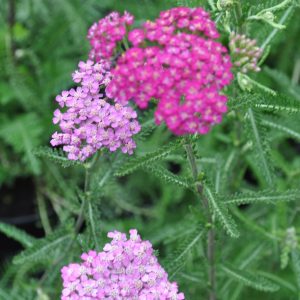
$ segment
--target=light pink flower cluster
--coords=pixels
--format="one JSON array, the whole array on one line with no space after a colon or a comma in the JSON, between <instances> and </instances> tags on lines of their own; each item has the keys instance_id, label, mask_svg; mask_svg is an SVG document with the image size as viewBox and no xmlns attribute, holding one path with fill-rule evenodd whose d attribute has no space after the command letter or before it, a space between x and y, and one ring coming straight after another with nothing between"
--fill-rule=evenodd
<instances>
[{"instance_id":1,"label":"light pink flower cluster","mask_svg":"<svg viewBox=\"0 0 300 300\"><path fill-rule=\"evenodd\" d=\"M99 253L92 251L82 254L83 263L73 263L67 266L63 267L61 271L63 282L62 300L90 300L94 299L127 300L180 300L184 299L183 293L178 293L178 288L176 283L170 283L166 272L160 265L153 252L152 246L149 241L142 241L136 230L130 230L130 239L127 240L126 234L121 233L116 231L108 233L108 237L112 238L111 242L105 245L104 251Z\"/></svg>"},{"instance_id":2,"label":"light pink flower cluster","mask_svg":"<svg viewBox=\"0 0 300 300\"><path fill-rule=\"evenodd\" d=\"M113 12L101 20L100 18L99 23L94 23L90 29L87 36L90 42L92 48L90 52L90 59L97 61L104 59L108 59L112 57L118 42L122 40L126 34L127 27L134 22L134 17L126 11L122 17L118 12Z\"/></svg>"},{"instance_id":3,"label":"light pink flower cluster","mask_svg":"<svg viewBox=\"0 0 300 300\"><path fill-rule=\"evenodd\" d=\"M141 29L135 29L129 32L128 38L133 47L125 52L117 61L117 66L112 70L113 78L106 89L107 95L123 105L133 99L140 108L145 109L151 99L158 99L158 105L155 115L156 121L159 125L164 120L172 132L178 135L197 133L206 134L212 125L220 122L223 114L227 111L226 96L220 94L221 89L230 83L232 78L230 58L227 54L227 49L218 42L213 40L219 36L214 23L210 18L208 13L201 8L194 8L178 7L160 13L160 17L153 22L147 21Z\"/></svg>"},{"instance_id":4,"label":"light pink flower cluster","mask_svg":"<svg viewBox=\"0 0 300 300\"><path fill-rule=\"evenodd\" d=\"M116 151L120 147L122 152L132 154L133 150L136 146L132 136L140 131L140 126L136 119L137 115L133 108L122 106L120 103L112 104L106 101L101 93L100 88L106 86L111 79L109 68L109 64L102 61L94 64L92 61L79 62L79 69L73 73L73 79L75 83L79 83L82 85L68 91L63 91L61 95L57 96L56 100L63 110L57 109L54 112L54 116L53 120L54 124L59 124L62 133L55 132L52 137L51 144L53 146L63 145L63 150L67 152L69 160L84 160L101 148L106 148L112 151Z\"/></svg>"},{"instance_id":5,"label":"light pink flower cluster","mask_svg":"<svg viewBox=\"0 0 300 300\"><path fill-rule=\"evenodd\" d=\"M258 72L262 69L258 66L258 61L264 51L256 45L256 41L246 37L245 35L236 34L233 31L230 35L230 41L229 45L232 56L233 65L238 68L240 72L244 73L248 73L250 71Z\"/></svg>"}]
</instances>

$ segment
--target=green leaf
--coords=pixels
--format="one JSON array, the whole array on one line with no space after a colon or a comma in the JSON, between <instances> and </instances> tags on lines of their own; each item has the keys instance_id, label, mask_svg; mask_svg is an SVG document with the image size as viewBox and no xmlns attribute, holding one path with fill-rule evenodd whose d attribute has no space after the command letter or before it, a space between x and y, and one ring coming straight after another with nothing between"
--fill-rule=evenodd
<instances>
[{"instance_id":1,"label":"green leaf","mask_svg":"<svg viewBox=\"0 0 300 300\"><path fill-rule=\"evenodd\" d=\"M183 187L189 189L192 187L186 179L174 174L173 173L157 164L150 164L145 166L145 170L149 172L160 179L168 183L171 183L177 186Z\"/></svg>"},{"instance_id":2,"label":"green leaf","mask_svg":"<svg viewBox=\"0 0 300 300\"><path fill-rule=\"evenodd\" d=\"M228 205L233 204L239 205L242 204L260 203L271 204L275 204L279 202L282 202L295 201L300 199L300 190L290 190L282 192L278 191L270 190L263 190L261 191L255 192L241 193L233 195L224 196L223 198L224 204Z\"/></svg>"},{"instance_id":3,"label":"green leaf","mask_svg":"<svg viewBox=\"0 0 300 300\"><path fill-rule=\"evenodd\" d=\"M222 265L221 268L225 273L233 279L245 285L253 288L260 291L269 292L275 292L279 290L279 286L262 276L259 276L255 273L238 269L228 265Z\"/></svg>"},{"instance_id":4,"label":"green leaf","mask_svg":"<svg viewBox=\"0 0 300 300\"><path fill-rule=\"evenodd\" d=\"M95 246L97 250L100 250L99 246L100 240L100 229L101 231L100 224L100 213L95 206L93 202L89 199L88 198L87 205L87 214L88 218L87 218L89 226L90 226L92 237L94 241Z\"/></svg>"},{"instance_id":5,"label":"green leaf","mask_svg":"<svg viewBox=\"0 0 300 300\"><path fill-rule=\"evenodd\" d=\"M178 139L178 140L162 147L155 151L151 152L139 157L132 158L128 160L122 165L120 169L115 172L116 177L117 176L123 176L131 173L140 168L142 168L157 161L164 159L167 155L174 151L181 146L181 139Z\"/></svg>"},{"instance_id":6,"label":"green leaf","mask_svg":"<svg viewBox=\"0 0 300 300\"><path fill-rule=\"evenodd\" d=\"M62 149L59 149L47 147L40 147L34 151L34 153L36 156L45 158L50 160L60 165L65 168L67 167L79 165L81 165L83 164L78 161L68 159Z\"/></svg>"},{"instance_id":7,"label":"green leaf","mask_svg":"<svg viewBox=\"0 0 300 300\"><path fill-rule=\"evenodd\" d=\"M275 283L281 287L279 288L284 288L288 290L291 292L296 294L297 292L297 288L292 284L290 280L286 280L280 276L273 273L266 273L268 272L259 271L259 275L271 280Z\"/></svg>"},{"instance_id":8,"label":"green leaf","mask_svg":"<svg viewBox=\"0 0 300 300\"><path fill-rule=\"evenodd\" d=\"M298 289L300 292L300 258L299 251L296 247L295 249L293 249L291 253L292 255L292 264L296 280Z\"/></svg>"},{"instance_id":9,"label":"green leaf","mask_svg":"<svg viewBox=\"0 0 300 300\"><path fill-rule=\"evenodd\" d=\"M39 141L42 131L42 125L39 120L38 116L33 113L30 113L19 116L13 120L7 120L1 124L0 129L0 136L7 144L11 145L16 153L20 153L25 155L24 157L30 168L34 174L40 174L40 166L39 162L34 155L32 151L34 147L38 145L40 141Z\"/></svg>"},{"instance_id":10,"label":"green leaf","mask_svg":"<svg viewBox=\"0 0 300 300\"><path fill-rule=\"evenodd\" d=\"M205 189L205 194L206 194L209 201L212 212L216 217L219 221L225 230L231 237L235 237L236 239L239 235L239 233L237 229L237 226L233 219L230 215L227 208L224 204L220 199L217 199L216 195L214 195L210 189L206 186Z\"/></svg>"},{"instance_id":11,"label":"green leaf","mask_svg":"<svg viewBox=\"0 0 300 300\"><path fill-rule=\"evenodd\" d=\"M182 241L174 252L169 255L168 256L167 260L164 265L169 275L170 279L175 276L178 271L184 266L187 257L199 242L200 241L204 231L202 227L198 226L197 226L190 235L189 235Z\"/></svg>"},{"instance_id":12,"label":"green leaf","mask_svg":"<svg viewBox=\"0 0 300 300\"><path fill-rule=\"evenodd\" d=\"M6 235L6 236L15 240L22 244L25 247L31 247L34 243L36 239L25 232L26 231L21 230L14 226L4 223L0 222L0 231Z\"/></svg>"},{"instance_id":13,"label":"green leaf","mask_svg":"<svg viewBox=\"0 0 300 300\"><path fill-rule=\"evenodd\" d=\"M249 129L250 137L255 147L254 148L255 153L254 154L257 159L258 166L263 174L268 185L273 185L273 178L270 166L269 167L269 162L267 158L267 151L268 149L264 140L263 141L264 136L264 132L260 125L259 121L260 121L258 117L252 109L248 109L248 115L250 123ZM256 162L255 160L254 163Z\"/></svg>"},{"instance_id":14,"label":"green leaf","mask_svg":"<svg viewBox=\"0 0 300 300\"><path fill-rule=\"evenodd\" d=\"M299 101L300 101L300 87L296 85L293 85L290 78L284 73L278 70L267 68L269 67L265 67L263 70L266 74L272 78L283 90L284 88L284 92L288 93L293 97Z\"/></svg>"},{"instance_id":15,"label":"green leaf","mask_svg":"<svg viewBox=\"0 0 300 300\"><path fill-rule=\"evenodd\" d=\"M241 93L236 97L229 100L228 104L231 109L248 109L255 108L262 111L282 112L295 113L300 113L300 102L294 98L284 94L277 93L276 95L272 95L266 92L260 91L261 92L249 93Z\"/></svg>"},{"instance_id":16,"label":"green leaf","mask_svg":"<svg viewBox=\"0 0 300 300\"><path fill-rule=\"evenodd\" d=\"M297 127L299 127L299 123L298 121L294 122L289 122L292 120L287 120L283 118L281 119L268 118L264 118L262 121L262 124L267 127L275 129L282 132L295 139L300 141L300 133L298 130L297 132Z\"/></svg>"},{"instance_id":17,"label":"green leaf","mask_svg":"<svg viewBox=\"0 0 300 300\"><path fill-rule=\"evenodd\" d=\"M23 264L26 262L32 261L33 262L45 259L45 260L49 259L51 252L63 247L67 241L72 238L72 234L65 230L59 230L45 238L37 240L32 247L22 252L13 258L13 263L18 264Z\"/></svg>"}]
</instances>

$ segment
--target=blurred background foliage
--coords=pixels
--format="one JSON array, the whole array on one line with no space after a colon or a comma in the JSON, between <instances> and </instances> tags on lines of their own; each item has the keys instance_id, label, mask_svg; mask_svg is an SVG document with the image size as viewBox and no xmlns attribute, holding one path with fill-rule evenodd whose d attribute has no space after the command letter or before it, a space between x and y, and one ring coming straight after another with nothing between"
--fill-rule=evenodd
<instances>
[{"instance_id":1,"label":"blurred background foliage","mask_svg":"<svg viewBox=\"0 0 300 300\"><path fill-rule=\"evenodd\" d=\"M16 225L37 238L52 233L55 227L73 227L72 221L80 209L80 189L83 185L83 171L81 166L72 166L66 169L36 154L40 146L48 145L52 133L55 129L52 123L52 114L55 107L54 98L61 91L72 87L71 73L76 69L78 61L86 59L88 51L87 30L93 23L113 10L131 12L139 23L156 17L161 10L177 5L203 5L208 8L208 1L110 0L0 0L0 221ZM148 170L138 170L134 174L119 178L110 178L104 182L100 180L115 173L114 156L105 155L105 159L96 165L93 185L97 185L93 211L99 213L99 236L103 237L108 230L136 228L159 249L161 258L174 272L173 280L177 280L187 299L197 300L206 288L205 275L206 267L200 247L194 247L184 256L185 266L178 269L168 257L169 252L176 256L178 245L183 248L193 242L201 243L198 218L200 206L192 191L165 182ZM218 234L218 257L224 262L229 261L242 268L267 270L267 274L261 273L280 285L280 291L270 295L255 291L222 275L217 280L221 300L255 299L290 300L298 299L300 287L296 284L292 265L279 266L287 251L285 247L286 230L292 226L299 230L299 206L297 202L290 205L283 203L275 206L251 205L233 209L233 213L241 228L242 238L233 242L222 234ZM223 161L227 162L226 180L224 191L232 193L245 190L258 190L267 186L253 163L253 156L244 156L235 146L234 124L229 115L221 126L216 126L211 134L201 138L195 151L199 151L199 166L212 181L213 171L224 168ZM22 265L10 265L10 257L21 249L18 243L13 243L1 234L1 250L2 277L0 287L0 299L19 299L21 292L24 299L57 299L60 292L59 265L52 265L56 252L63 251L64 243L40 264L20 260ZM254 77L257 81L300 101L299 73L300 69L300 12L298 8L288 18L288 28L275 36L262 72ZM284 134L268 128L266 133L270 141L270 156L275 168L276 185L282 190L300 187L300 126L299 117L287 116L288 120L299 136ZM137 156L153 151L173 138L163 126L154 129L150 126L150 135L138 140ZM184 153L178 150L167 156L162 165L172 173L189 179ZM65 263L78 259L79 254L90 247L90 235L81 235L74 251L65 259ZM250 28L251 35L261 44L273 29L269 26L259 23ZM282 1L266 1L253 0L243 1L245 11L260 11L259 5L271 6ZM13 284L14 292L9 295L3 287ZM51 274L41 283L45 269ZM145 122L149 121L149 116L144 114ZM278 12L278 20L285 13ZM243 156L246 162L239 163ZM98 244L105 243L102 237Z\"/></svg>"}]
</instances>

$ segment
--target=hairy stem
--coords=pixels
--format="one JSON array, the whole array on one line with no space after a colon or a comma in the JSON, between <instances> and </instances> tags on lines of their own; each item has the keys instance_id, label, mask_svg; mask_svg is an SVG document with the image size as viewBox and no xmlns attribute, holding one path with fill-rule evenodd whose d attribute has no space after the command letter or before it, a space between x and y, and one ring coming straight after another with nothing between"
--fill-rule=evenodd
<instances>
[{"instance_id":1,"label":"hairy stem","mask_svg":"<svg viewBox=\"0 0 300 300\"><path fill-rule=\"evenodd\" d=\"M207 257L209 264L208 276L210 289L209 294L209 300L216 300L216 279L215 256L215 232L213 224L213 217L209 209L208 201L204 193L204 189L202 184L198 181L199 173L198 168L196 163L196 159L191 145L192 144L188 143L185 146L185 148L190 166L196 186L197 191L204 207L206 215L209 228L207 235Z\"/></svg>"}]
</instances>

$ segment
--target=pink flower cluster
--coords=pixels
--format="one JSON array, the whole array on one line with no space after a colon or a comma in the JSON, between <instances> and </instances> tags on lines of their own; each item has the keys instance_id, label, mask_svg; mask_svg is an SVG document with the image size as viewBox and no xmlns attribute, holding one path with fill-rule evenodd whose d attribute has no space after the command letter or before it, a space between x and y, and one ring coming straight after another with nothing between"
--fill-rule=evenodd
<instances>
[{"instance_id":1,"label":"pink flower cluster","mask_svg":"<svg viewBox=\"0 0 300 300\"><path fill-rule=\"evenodd\" d=\"M111 79L108 63L102 61L97 63L90 61L79 63L79 69L73 73L73 79L75 83L79 83L82 85L68 91L63 91L61 95L57 96L56 100L63 110L57 109L54 112L54 116L53 120L54 124L59 124L62 133L55 132L52 136L51 145L54 146L63 145L63 150L67 152L69 160L84 160L101 148L106 148L112 151L116 151L120 147L122 152L132 154L133 150L136 146L132 136L140 131L140 126L137 120L137 114L132 108L123 106L119 103L111 104L104 99L99 89L107 84Z\"/></svg>"},{"instance_id":2,"label":"pink flower cluster","mask_svg":"<svg viewBox=\"0 0 300 300\"><path fill-rule=\"evenodd\" d=\"M113 12L101 20L100 18L99 23L94 23L90 29L87 36L90 42L92 48L90 52L90 59L97 61L104 59L108 59L112 57L118 42L120 42L124 37L126 33L127 27L134 22L134 17L126 11L122 17L118 12Z\"/></svg>"},{"instance_id":3,"label":"pink flower cluster","mask_svg":"<svg viewBox=\"0 0 300 300\"><path fill-rule=\"evenodd\" d=\"M142 241L136 230L130 230L130 239L127 240L126 234L121 233L116 231L108 233L108 237L112 238L111 242L105 245L104 251L99 253L92 251L82 254L83 263L73 263L67 266L63 267L61 271L63 282L62 300L90 300L95 299L126 300L180 300L184 299L183 293L178 293L178 288L176 283L170 283L166 272L160 265L153 253L152 244L148 241Z\"/></svg>"},{"instance_id":4,"label":"pink flower cluster","mask_svg":"<svg viewBox=\"0 0 300 300\"><path fill-rule=\"evenodd\" d=\"M172 132L178 135L198 133L206 134L212 125L220 122L223 114L227 111L227 98L220 93L221 89L230 83L233 77L231 70L231 64L226 48L214 40L219 36L214 23L210 18L208 13L201 8L194 8L178 7L160 13L160 17L153 22L147 21L141 29L135 29L129 32L128 38L133 47L128 50L118 59L116 67L112 71L113 78L106 89L107 96L124 105L130 100L134 100L140 108L145 109L151 99L159 100L155 116L157 125L164 121Z\"/></svg>"}]
</instances>

